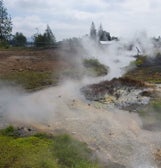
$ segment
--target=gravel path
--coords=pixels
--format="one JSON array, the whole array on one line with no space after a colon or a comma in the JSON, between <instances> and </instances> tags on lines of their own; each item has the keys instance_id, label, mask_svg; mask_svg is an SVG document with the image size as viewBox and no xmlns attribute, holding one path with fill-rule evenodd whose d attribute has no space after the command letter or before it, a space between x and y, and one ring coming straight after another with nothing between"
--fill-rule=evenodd
<instances>
[{"instance_id":1,"label":"gravel path","mask_svg":"<svg viewBox=\"0 0 161 168\"><path fill-rule=\"evenodd\" d=\"M8 95L9 99L6 98L5 106L0 99L1 113L1 126L7 125L7 121L14 123L28 124L44 131L54 132L57 130L65 130L80 140L86 142L89 146L94 151L96 156L107 166L110 162L118 163L122 167L126 166L128 168L153 168L157 167L157 163L154 157L154 151L161 148L161 132L152 132L142 129L142 125L141 120L137 114L126 112L128 111L119 110L113 107L106 108L102 105L98 103L92 103L86 102L76 89L76 85L67 82L65 85L58 87L51 88L31 94L23 94L19 93ZM2 96L9 94L4 91Z\"/></svg>"}]
</instances>

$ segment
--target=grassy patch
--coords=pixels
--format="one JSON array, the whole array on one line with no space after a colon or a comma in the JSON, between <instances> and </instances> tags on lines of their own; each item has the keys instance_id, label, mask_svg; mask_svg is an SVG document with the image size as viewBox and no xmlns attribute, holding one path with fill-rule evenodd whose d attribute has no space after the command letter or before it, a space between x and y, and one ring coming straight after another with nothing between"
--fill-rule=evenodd
<instances>
[{"instance_id":1,"label":"grassy patch","mask_svg":"<svg viewBox=\"0 0 161 168\"><path fill-rule=\"evenodd\" d=\"M90 75L100 76L107 75L108 73L108 67L103 64L102 64L96 59L85 59L83 62L84 67L87 69L87 73Z\"/></svg>"},{"instance_id":2,"label":"grassy patch","mask_svg":"<svg viewBox=\"0 0 161 168\"><path fill-rule=\"evenodd\" d=\"M63 136L58 136L54 138L55 144L54 146L55 156L60 159L58 159L58 163L62 166L65 165L67 167L93 167L91 166L96 167L90 163L91 161L86 158L90 158L90 152L86 147L86 145L73 139L67 135L61 135Z\"/></svg>"},{"instance_id":3,"label":"grassy patch","mask_svg":"<svg viewBox=\"0 0 161 168\"><path fill-rule=\"evenodd\" d=\"M159 66L152 66L150 67L139 67L131 71L128 72L123 76L134 79L141 81L144 81L152 83L161 83L161 67Z\"/></svg>"},{"instance_id":4,"label":"grassy patch","mask_svg":"<svg viewBox=\"0 0 161 168\"><path fill-rule=\"evenodd\" d=\"M7 128L0 131L0 135L6 136L10 136L15 137L17 136L17 130L15 130L13 126L8 126Z\"/></svg>"},{"instance_id":5,"label":"grassy patch","mask_svg":"<svg viewBox=\"0 0 161 168\"><path fill-rule=\"evenodd\" d=\"M143 55L139 55L136 60L135 62L136 66L141 67L139 66L144 66L144 63L146 66L147 62L147 59L148 61L147 56Z\"/></svg>"},{"instance_id":6,"label":"grassy patch","mask_svg":"<svg viewBox=\"0 0 161 168\"><path fill-rule=\"evenodd\" d=\"M153 57L149 57L146 55L139 55L137 56L135 61L131 62L130 66L131 65L135 65L136 67L136 68L126 73L125 76L131 78L138 80L144 81L152 83L161 83L161 53L156 53Z\"/></svg>"},{"instance_id":7,"label":"grassy patch","mask_svg":"<svg viewBox=\"0 0 161 168\"><path fill-rule=\"evenodd\" d=\"M160 112L161 112L161 99L159 99L151 101L151 105L154 110Z\"/></svg>"},{"instance_id":8,"label":"grassy patch","mask_svg":"<svg viewBox=\"0 0 161 168\"><path fill-rule=\"evenodd\" d=\"M143 117L146 116L150 115L154 117L157 117L155 118L160 120L161 118L161 99L159 98L155 98L157 99L152 99L149 104L143 106L138 108L138 110L137 110L141 117L142 115Z\"/></svg>"},{"instance_id":9,"label":"grassy patch","mask_svg":"<svg viewBox=\"0 0 161 168\"><path fill-rule=\"evenodd\" d=\"M56 84L58 82L58 78L56 74L55 76L50 72L44 72L28 71L23 71L21 72L14 72L4 75L0 76L0 78L4 80L9 82L13 82L17 84L21 85L26 89L35 89L50 85Z\"/></svg>"},{"instance_id":10,"label":"grassy patch","mask_svg":"<svg viewBox=\"0 0 161 168\"><path fill-rule=\"evenodd\" d=\"M76 140L67 135L59 135L55 136L43 134L38 134L34 136L22 137L16 137L16 138L9 133L14 133L15 129L14 128L10 126L4 130L2 130L3 134L0 134L0 152L1 150L0 159L0 167L3 168L97 168L98 166L97 164L92 162L90 159L91 152L84 143L79 142Z\"/></svg>"},{"instance_id":11,"label":"grassy patch","mask_svg":"<svg viewBox=\"0 0 161 168\"><path fill-rule=\"evenodd\" d=\"M78 68L75 67L71 68L67 68L62 71L61 70L60 77L61 75L64 79L65 78L80 79L84 74L83 75L83 71L82 71Z\"/></svg>"},{"instance_id":12,"label":"grassy patch","mask_svg":"<svg viewBox=\"0 0 161 168\"><path fill-rule=\"evenodd\" d=\"M159 131L161 128L161 100L160 98L154 98L156 99L152 99L148 105L145 105L137 108L137 111L141 118L142 120L144 130L145 129L153 131Z\"/></svg>"}]
</instances>

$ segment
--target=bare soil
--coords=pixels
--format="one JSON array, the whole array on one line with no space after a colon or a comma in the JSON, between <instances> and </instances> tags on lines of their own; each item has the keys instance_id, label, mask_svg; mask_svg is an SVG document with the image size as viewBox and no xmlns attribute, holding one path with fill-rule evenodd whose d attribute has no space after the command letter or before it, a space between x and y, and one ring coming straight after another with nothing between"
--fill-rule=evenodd
<instances>
[{"instance_id":1,"label":"bare soil","mask_svg":"<svg viewBox=\"0 0 161 168\"><path fill-rule=\"evenodd\" d=\"M39 72L47 71L52 72L61 70L66 68L70 66L69 63L68 63L62 59L61 60L61 55L58 50L59 49L48 49L44 50L24 49L19 49L17 50L11 49L7 50L0 50L0 75L8 74L12 72L19 72L28 70L31 71L41 71Z\"/></svg>"},{"instance_id":2,"label":"bare soil","mask_svg":"<svg viewBox=\"0 0 161 168\"><path fill-rule=\"evenodd\" d=\"M13 98L11 102L7 102L8 107L7 108L3 102L2 108L7 114L0 116L0 118L5 125L9 121L19 123L28 124L36 128L52 133L56 130L65 130L80 140L87 143L89 147L93 150L98 158L107 166L111 161L118 164L125 165L124 167L132 168L141 167L156 167L157 161L160 153L155 154L154 151L161 148L161 144L160 142L161 136L160 132L153 132L142 129L142 123L139 116L136 114L121 110L111 107L107 108L99 103L89 103L79 98L76 88L78 88L73 84L67 83L62 86L51 88L27 95L17 96L19 98ZM68 56L68 51L61 51L57 49L39 50L24 50L0 50L0 75L4 75L13 72L19 72L28 70L44 72L46 71L57 72L67 68L72 68L73 64L68 62L69 56L65 60L63 56ZM74 53L70 58L74 57ZM12 92L9 97L13 95ZM3 127L3 126L1 121L0 123Z\"/></svg>"}]
</instances>

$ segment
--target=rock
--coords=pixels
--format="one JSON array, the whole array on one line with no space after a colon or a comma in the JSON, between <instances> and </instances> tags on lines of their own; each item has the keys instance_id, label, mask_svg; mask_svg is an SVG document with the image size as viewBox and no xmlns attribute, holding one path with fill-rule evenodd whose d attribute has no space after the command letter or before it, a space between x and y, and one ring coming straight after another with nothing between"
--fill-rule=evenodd
<instances>
[{"instance_id":1,"label":"rock","mask_svg":"<svg viewBox=\"0 0 161 168\"><path fill-rule=\"evenodd\" d=\"M99 101L103 103L112 104L112 103L116 105L118 107L124 107L129 106L133 104L143 105L149 103L150 98L148 93L150 93L148 89L150 89L148 87L141 82L125 78L121 78L117 79L114 79L110 81L105 81L98 84L89 85L85 87L84 86L81 90L87 99L91 101Z\"/></svg>"}]
</instances>

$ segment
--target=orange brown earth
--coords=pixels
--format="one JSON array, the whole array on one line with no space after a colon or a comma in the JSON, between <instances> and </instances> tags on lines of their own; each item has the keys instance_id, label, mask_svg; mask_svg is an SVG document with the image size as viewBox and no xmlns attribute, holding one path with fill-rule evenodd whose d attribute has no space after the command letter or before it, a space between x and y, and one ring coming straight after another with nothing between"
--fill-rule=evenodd
<instances>
[{"instance_id":1,"label":"orange brown earth","mask_svg":"<svg viewBox=\"0 0 161 168\"><path fill-rule=\"evenodd\" d=\"M57 49L36 50L28 49L22 50L24 49L14 50L15 49L11 50L1 50L0 53L0 73L1 75L6 74L13 72L30 71L41 71L39 72L47 71L51 72L56 71L58 71L66 68L70 66L68 63L62 60L61 59L60 55L61 55Z\"/></svg>"}]
</instances>

